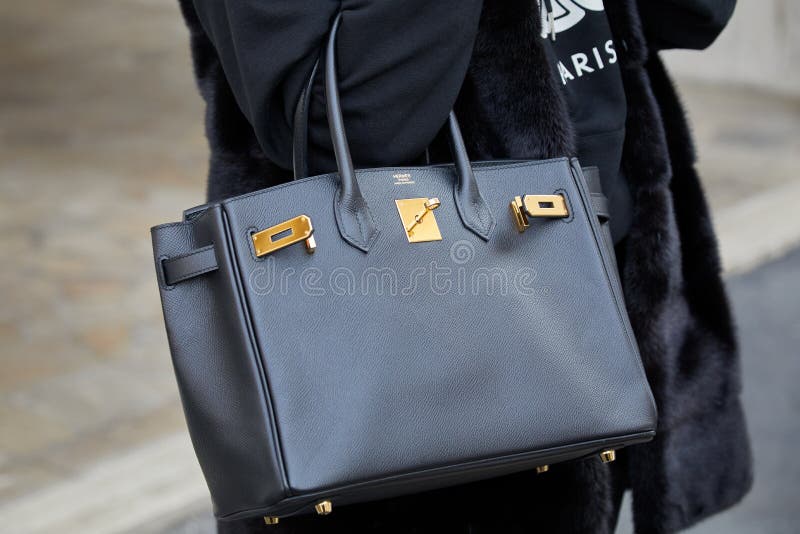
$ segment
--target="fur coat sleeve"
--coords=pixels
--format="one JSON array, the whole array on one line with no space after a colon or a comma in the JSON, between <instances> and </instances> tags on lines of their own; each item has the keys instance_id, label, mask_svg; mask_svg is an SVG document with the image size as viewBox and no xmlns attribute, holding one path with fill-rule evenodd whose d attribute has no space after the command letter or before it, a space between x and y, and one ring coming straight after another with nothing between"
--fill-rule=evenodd
<instances>
[{"instance_id":1,"label":"fur coat sleeve","mask_svg":"<svg viewBox=\"0 0 800 534\"><path fill-rule=\"evenodd\" d=\"M622 274L628 307L651 384L659 406L658 438L648 446L632 448L629 460L629 478L634 497L634 516L638 532L675 532L738 502L752 484L751 454L740 397L741 380L737 339L724 286L713 226L695 165L695 151L683 109L674 87L659 57L650 49L640 26L637 8L630 0L606 1L617 39L625 43L623 76L629 103L629 115L624 164L634 185L635 221L627 243L626 266ZM721 13L714 38L731 12ZM719 1L706 3L732 7L734 2Z\"/></svg>"}]
</instances>

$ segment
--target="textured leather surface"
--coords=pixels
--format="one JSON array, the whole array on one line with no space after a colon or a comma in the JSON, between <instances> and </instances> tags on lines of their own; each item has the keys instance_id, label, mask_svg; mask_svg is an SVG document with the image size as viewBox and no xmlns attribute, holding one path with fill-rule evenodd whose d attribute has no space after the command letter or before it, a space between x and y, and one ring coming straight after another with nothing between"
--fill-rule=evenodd
<instances>
[{"instance_id":1,"label":"textured leather surface","mask_svg":"<svg viewBox=\"0 0 800 534\"><path fill-rule=\"evenodd\" d=\"M170 286L200 275L216 270L218 266L213 245L209 245L182 255L164 260L161 264L163 271L164 280L166 285Z\"/></svg>"},{"instance_id":2,"label":"textured leather surface","mask_svg":"<svg viewBox=\"0 0 800 534\"><path fill-rule=\"evenodd\" d=\"M454 116L449 119L455 164L354 171L347 146L335 83L334 28L326 55L329 120L340 172L296 181L187 212L185 222L153 228L153 243L169 342L190 433L220 518L307 512L316 500L327 497L339 503L359 502L465 482L573 458L650 439L656 426L656 411L626 315L611 248L596 213L577 160L562 159L534 162L500 162L469 165ZM256 259L251 234L302 214L311 217L317 248L313 256L299 243ZM443 240L409 244L394 200L437 196L442 203L433 213ZM564 194L571 215L564 219L533 219L527 232L517 232L508 207L513 197L529 194ZM218 266L197 277L188 276L207 260L212 252Z\"/></svg>"},{"instance_id":3,"label":"textured leather surface","mask_svg":"<svg viewBox=\"0 0 800 534\"><path fill-rule=\"evenodd\" d=\"M434 212L444 240L409 244L393 201L398 198L447 197L456 174L452 166L357 171L360 184L382 231L367 254L342 243L330 202L339 186L336 174L304 179L227 201L185 224L154 229L155 255L179 255L214 241L221 270L162 290L168 331L190 429L220 517L273 512L290 513L322 495L350 503L459 482L591 453L598 438L619 445L642 439L655 429L656 412L622 304L621 291L577 161L559 160L474 166L474 175L498 224L488 242L478 238L462 224L454 201L446 201ZM312 256L297 244L256 260L249 233L301 214L312 217L318 249ZM569 219L535 220L527 233L517 233L507 207L514 195L564 193L571 211ZM398 172L410 174L412 183L393 185Z\"/></svg>"},{"instance_id":4,"label":"textured leather surface","mask_svg":"<svg viewBox=\"0 0 800 534\"><path fill-rule=\"evenodd\" d=\"M233 269L221 207L214 206L186 222L161 226L152 230L153 244L168 340L187 423L196 453L213 498L216 513L223 515L240 510L253 509L284 498L285 494L280 456L276 450L276 440L262 368L245 318L240 284ZM218 270L168 287L162 277L161 261L207 246L214 246L218 262Z\"/></svg>"},{"instance_id":5,"label":"textured leather surface","mask_svg":"<svg viewBox=\"0 0 800 534\"><path fill-rule=\"evenodd\" d=\"M285 248L263 261L253 259L247 239L233 239L253 324L276 326L257 328L256 335L269 379L289 481L293 492L306 492L401 473L412 464L424 468L653 429L653 408L643 371L609 271L602 260L600 240L591 227L596 223L568 160L482 168L475 173L494 212L507 215L489 243L477 240L464 228L453 203L444 203L435 213L444 241L409 244L394 205L395 198L445 196L455 175L452 169L404 169L415 183L393 186L392 170L358 172L378 224L385 229L369 254L343 249L323 200L334 193L335 177L310 179L224 203L233 236L246 236L249 228L265 227L297 215L296 198L308 199L307 214L314 220L317 252L309 256L302 247ZM518 193L565 193L572 216L566 220L537 221L529 231L519 235L508 212L508 202ZM454 276L448 289L411 276L440 269L449 269ZM269 270L297 273L299 282L268 291ZM480 287L492 272L507 281L507 288ZM513 288L520 277L532 277L531 288ZM458 288L459 269L464 272L463 288ZM344 277L356 287L337 284ZM389 279L378 287L378 278Z\"/></svg>"}]
</instances>

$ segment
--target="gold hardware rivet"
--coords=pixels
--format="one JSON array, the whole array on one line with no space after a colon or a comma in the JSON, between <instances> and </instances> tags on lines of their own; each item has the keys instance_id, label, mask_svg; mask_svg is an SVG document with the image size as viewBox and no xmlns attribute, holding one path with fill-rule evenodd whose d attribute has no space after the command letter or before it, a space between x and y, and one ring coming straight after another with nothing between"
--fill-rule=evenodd
<instances>
[{"instance_id":1,"label":"gold hardware rivet","mask_svg":"<svg viewBox=\"0 0 800 534\"><path fill-rule=\"evenodd\" d=\"M312 235L305 240L306 249L309 254L313 254L316 248L316 242L314 236Z\"/></svg>"},{"instance_id":2,"label":"gold hardware rivet","mask_svg":"<svg viewBox=\"0 0 800 534\"><path fill-rule=\"evenodd\" d=\"M279 517L271 516L264 516L264 523L267 525L277 525L279 522Z\"/></svg>"},{"instance_id":3,"label":"gold hardware rivet","mask_svg":"<svg viewBox=\"0 0 800 534\"><path fill-rule=\"evenodd\" d=\"M615 450L611 449L603 451L600 454L600 458L603 463L609 463L615 461L616 457L616 455Z\"/></svg>"},{"instance_id":4,"label":"gold hardware rivet","mask_svg":"<svg viewBox=\"0 0 800 534\"><path fill-rule=\"evenodd\" d=\"M326 500L320 502L315 505L315 510L318 515L329 515L332 511L332 504L330 500Z\"/></svg>"},{"instance_id":5,"label":"gold hardware rivet","mask_svg":"<svg viewBox=\"0 0 800 534\"><path fill-rule=\"evenodd\" d=\"M536 474L541 474L549 471L549 465L543 465L541 466L537 466L536 469Z\"/></svg>"}]
</instances>

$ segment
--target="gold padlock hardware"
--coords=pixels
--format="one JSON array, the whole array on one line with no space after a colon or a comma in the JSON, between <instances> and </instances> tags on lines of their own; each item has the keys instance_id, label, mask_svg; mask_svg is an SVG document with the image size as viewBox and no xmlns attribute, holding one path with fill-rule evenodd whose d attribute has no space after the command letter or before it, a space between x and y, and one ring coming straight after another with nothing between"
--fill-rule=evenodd
<instances>
[{"instance_id":1,"label":"gold padlock hardware","mask_svg":"<svg viewBox=\"0 0 800 534\"><path fill-rule=\"evenodd\" d=\"M565 199L562 195L527 195L515 197L511 202L510 206L512 217L519 232L523 232L530 227L530 223L529 218L565 218L569 216L569 213Z\"/></svg>"},{"instance_id":2,"label":"gold padlock hardware","mask_svg":"<svg viewBox=\"0 0 800 534\"><path fill-rule=\"evenodd\" d=\"M410 243L433 241L437 241L442 239L433 211L441 205L439 198L410 198L408 199L396 199L396 203L398 210L407 238Z\"/></svg>"},{"instance_id":3,"label":"gold padlock hardware","mask_svg":"<svg viewBox=\"0 0 800 534\"><path fill-rule=\"evenodd\" d=\"M414 220L406 228L406 232L409 234L413 233L414 228L421 223L426 214L439 207L441 203L438 198L430 198L425 201L423 205L423 209L414 216Z\"/></svg>"},{"instance_id":4,"label":"gold padlock hardware","mask_svg":"<svg viewBox=\"0 0 800 534\"><path fill-rule=\"evenodd\" d=\"M313 234L313 226L310 218L306 215L300 215L271 227L252 234L252 238L256 256L261 257L304 240L308 253L313 253L316 248L316 244Z\"/></svg>"}]
</instances>

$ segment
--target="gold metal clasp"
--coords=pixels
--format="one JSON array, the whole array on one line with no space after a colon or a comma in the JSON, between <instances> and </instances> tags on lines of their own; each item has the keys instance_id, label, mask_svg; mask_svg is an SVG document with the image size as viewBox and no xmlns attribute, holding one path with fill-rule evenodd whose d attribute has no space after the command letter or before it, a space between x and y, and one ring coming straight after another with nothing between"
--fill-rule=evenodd
<instances>
[{"instance_id":1,"label":"gold metal clasp","mask_svg":"<svg viewBox=\"0 0 800 534\"><path fill-rule=\"evenodd\" d=\"M528 195L515 197L510 204L513 219L519 232L524 232L530 225L529 218L533 217L538 218L565 218L569 216L569 212L564 196L556 194L557 195Z\"/></svg>"},{"instance_id":2,"label":"gold metal clasp","mask_svg":"<svg viewBox=\"0 0 800 534\"><path fill-rule=\"evenodd\" d=\"M313 226L310 218L306 215L301 215L255 233L252 236L255 252L257 257L261 257L304 240L308 253L313 253L317 247L313 235Z\"/></svg>"},{"instance_id":3,"label":"gold metal clasp","mask_svg":"<svg viewBox=\"0 0 800 534\"><path fill-rule=\"evenodd\" d=\"M517 196L511 201L510 206L512 217L519 232L522 233L530 226L527 216L524 212L524 207L521 196Z\"/></svg>"},{"instance_id":4,"label":"gold metal clasp","mask_svg":"<svg viewBox=\"0 0 800 534\"><path fill-rule=\"evenodd\" d=\"M410 243L443 240L433 211L441 205L439 198L411 198L409 199L399 199L395 201L407 238Z\"/></svg>"}]
</instances>

